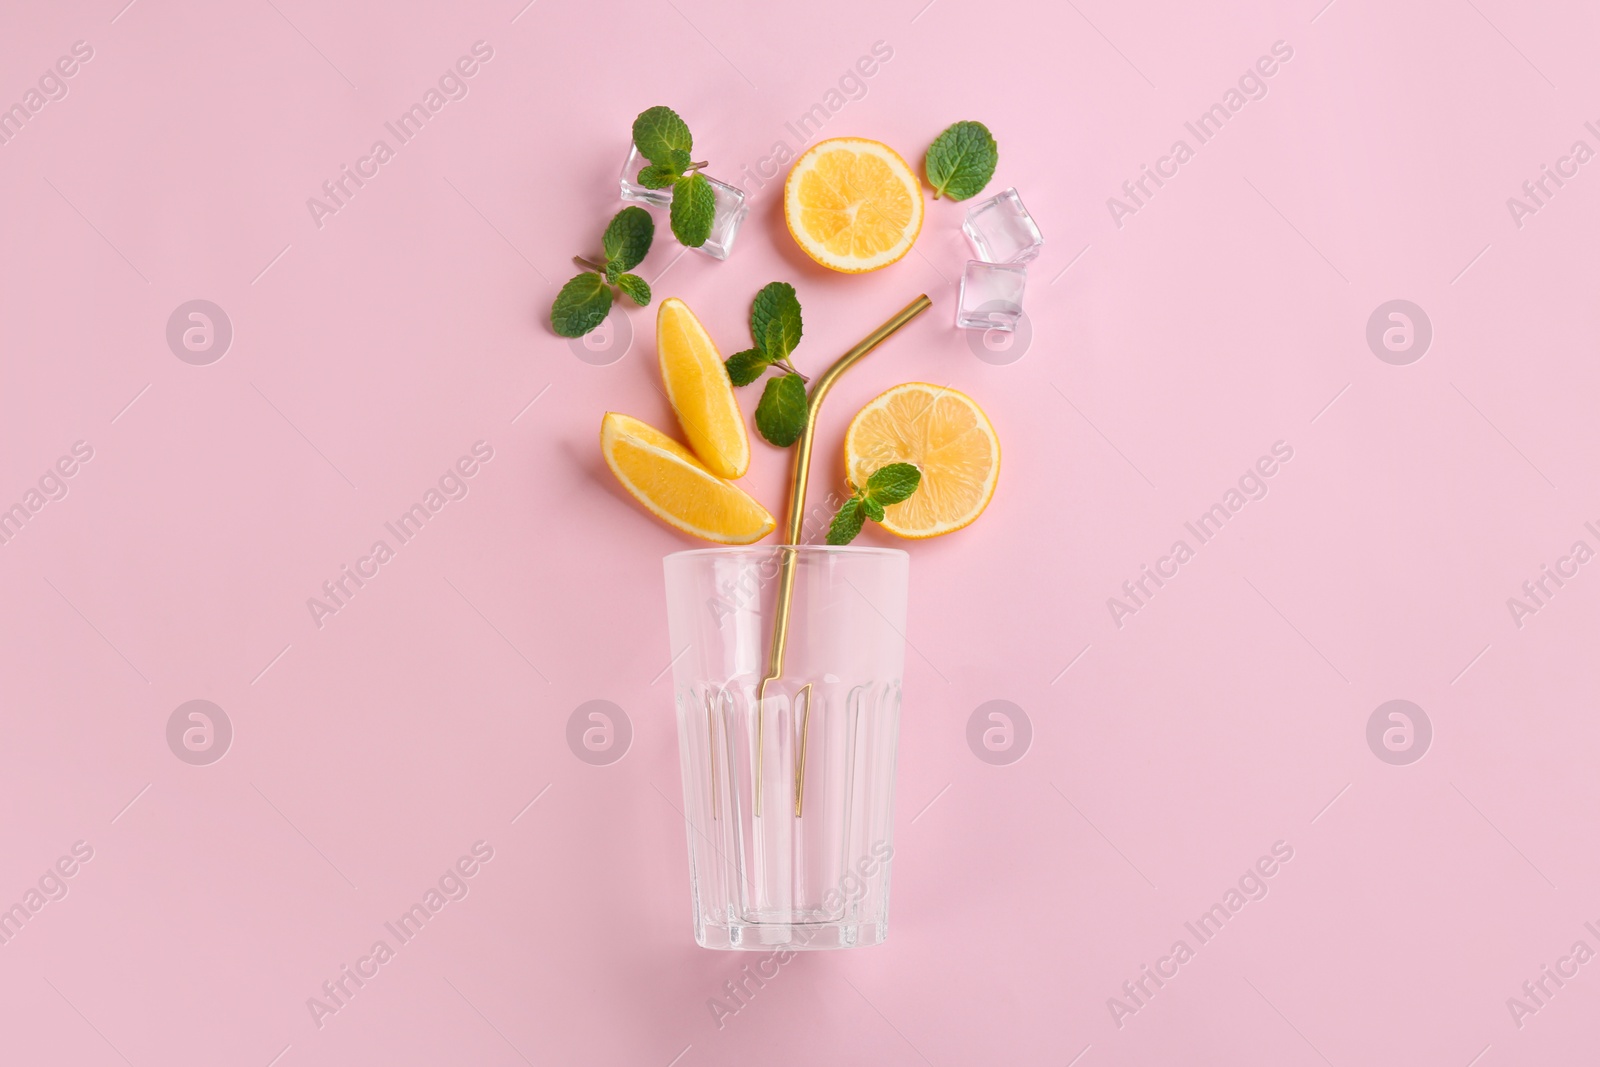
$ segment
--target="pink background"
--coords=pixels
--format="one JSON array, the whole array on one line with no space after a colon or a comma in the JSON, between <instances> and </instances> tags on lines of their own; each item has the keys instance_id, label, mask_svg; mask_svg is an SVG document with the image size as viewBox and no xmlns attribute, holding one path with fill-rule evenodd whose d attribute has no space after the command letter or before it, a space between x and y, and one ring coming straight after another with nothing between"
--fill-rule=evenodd
<instances>
[{"instance_id":1,"label":"pink background","mask_svg":"<svg viewBox=\"0 0 1600 1067\"><path fill-rule=\"evenodd\" d=\"M1600 924L1594 658L1600 571L1591 563L1518 627L1505 603L1600 521L1596 282L1600 162L1589 162L1519 228L1505 202L1600 124L1595 12L1580 3L1445 2L1000 3L483 0L451 5L178 0L9 2L0 43L0 102L19 100L80 39L94 55L0 152L6 223L0 262L0 506L15 503L80 439L94 455L0 552L0 904L18 901L79 840L94 854L0 951L0 1060L21 1064L1081 1064L1543 1064L1572 1061L1600 1045L1600 963L1590 962L1520 1027L1505 1002ZM595 431L608 408L672 425L655 383L652 309L632 312L633 346L608 366L579 360L546 320L573 253L596 253L634 113L659 102L685 114L714 175L749 186L753 210L729 262L683 254L664 228L641 273L697 310L727 353L744 346L750 296L768 280L792 281L806 309L800 366L817 369L920 291L936 306L843 383L825 415L817 487L839 477L838 441L850 412L892 382L918 378L968 391L988 409L1006 448L998 495L980 523L914 551L891 940L884 947L796 959L719 1029L706 1005L751 957L698 950L691 937L660 558L688 544L624 498L598 460ZM913 160L948 122L982 118L1002 145L992 191L1017 186L1048 238L1026 294L1032 346L1013 362L980 360L953 321L964 205L931 201L916 255L867 278L832 276L803 258L784 231L778 185L747 177L878 41L893 51L823 131L881 138ZM336 615L315 626L305 603L480 440L494 459ZM1295 450L1269 486L1119 629L1106 604L1278 440ZM455 100L319 229L305 204L480 39L494 51ZM305 1005L478 840L494 849L468 887L320 1028ZM1269 887L1120 1027L1107 1004L1279 840L1295 850ZM635 734L620 762L591 767L566 747L567 716L594 698L622 706ZM168 716L193 698L222 706L236 731L225 759L192 767L167 747ZM967 717L994 698L1023 707L1035 732L1025 759L993 767L967 747ZM197 297L224 308L235 338L217 363L180 362L164 340L172 310ZM1390 366L1364 340L1373 309L1399 297L1424 308L1435 338L1419 362ZM1367 747L1368 716L1397 697L1422 706L1435 732L1424 759L1395 767ZM1294 54L1209 144L1184 130L1278 40ZM1119 228L1105 202L1182 136L1196 155ZM786 456L759 442L747 487L778 510Z\"/></svg>"}]
</instances>

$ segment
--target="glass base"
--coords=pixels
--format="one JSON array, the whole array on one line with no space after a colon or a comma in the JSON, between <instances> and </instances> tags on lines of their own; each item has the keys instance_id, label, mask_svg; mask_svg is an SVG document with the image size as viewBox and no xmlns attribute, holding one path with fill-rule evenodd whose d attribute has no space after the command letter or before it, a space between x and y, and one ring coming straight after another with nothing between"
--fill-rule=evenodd
<instances>
[{"instance_id":1,"label":"glass base","mask_svg":"<svg viewBox=\"0 0 1600 1067\"><path fill-rule=\"evenodd\" d=\"M840 922L816 923L777 923L737 924L696 929L696 941L701 947L720 950L771 951L786 949L793 951L819 950L868 946L882 943L887 939L888 925L886 921L862 923Z\"/></svg>"}]
</instances>

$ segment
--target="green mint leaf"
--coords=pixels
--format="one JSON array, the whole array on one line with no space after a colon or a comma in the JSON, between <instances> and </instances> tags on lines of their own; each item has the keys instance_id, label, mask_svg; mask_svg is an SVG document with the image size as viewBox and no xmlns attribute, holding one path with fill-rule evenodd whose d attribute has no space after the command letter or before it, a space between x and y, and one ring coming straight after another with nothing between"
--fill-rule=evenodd
<instances>
[{"instance_id":1,"label":"green mint leaf","mask_svg":"<svg viewBox=\"0 0 1600 1067\"><path fill-rule=\"evenodd\" d=\"M832 520L825 542L830 545L844 545L849 543L861 530L865 516L862 511L860 499L852 497L843 504Z\"/></svg>"},{"instance_id":2,"label":"green mint leaf","mask_svg":"<svg viewBox=\"0 0 1600 1067\"><path fill-rule=\"evenodd\" d=\"M769 379L756 408L755 419L758 430L767 441L779 447L789 447L800 437L805 427L807 415L807 399L804 381L798 375L791 373Z\"/></svg>"},{"instance_id":3,"label":"green mint leaf","mask_svg":"<svg viewBox=\"0 0 1600 1067\"><path fill-rule=\"evenodd\" d=\"M802 322L801 307L792 284L781 282L773 282L762 288L753 301L751 315L751 332L758 348L773 362L785 358L797 347L802 335ZM774 327L777 332L774 341Z\"/></svg>"},{"instance_id":4,"label":"green mint leaf","mask_svg":"<svg viewBox=\"0 0 1600 1067\"><path fill-rule=\"evenodd\" d=\"M570 338L581 337L596 327L606 318L613 300L612 290L601 275L593 272L584 272L569 280L562 288L555 299L551 313L552 327L558 335Z\"/></svg>"},{"instance_id":5,"label":"green mint leaf","mask_svg":"<svg viewBox=\"0 0 1600 1067\"><path fill-rule=\"evenodd\" d=\"M775 362L786 359L788 352L784 345L784 332L781 324L776 321L769 321L766 326L764 333L757 336L757 347L769 361Z\"/></svg>"},{"instance_id":6,"label":"green mint leaf","mask_svg":"<svg viewBox=\"0 0 1600 1067\"><path fill-rule=\"evenodd\" d=\"M638 175L638 183L646 189L660 189L671 185L681 175L681 168L676 169L668 164L651 164L641 169Z\"/></svg>"},{"instance_id":7,"label":"green mint leaf","mask_svg":"<svg viewBox=\"0 0 1600 1067\"><path fill-rule=\"evenodd\" d=\"M692 136L685 122L670 108L663 106L655 106L637 115L632 128L632 137L641 154L653 163L666 163L668 153L676 150L685 153L684 162L676 168L680 172L688 163L687 154L692 151Z\"/></svg>"},{"instance_id":8,"label":"green mint leaf","mask_svg":"<svg viewBox=\"0 0 1600 1067\"><path fill-rule=\"evenodd\" d=\"M618 279L624 272L620 264L613 262L608 262L603 272L603 276L608 283L615 285Z\"/></svg>"},{"instance_id":9,"label":"green mint leaf","mask_svg":"<svg viewBox=\"0 0 1600 1067\"><path fill-rule=\"evenodd\" d=\"M885 517L885 510L882 504L869 497L861 500L861 508L867 518L875 522L882 522Z\"/></svg>"},{"instance_id":10,"label":"green mint leaf","mask_svg":"<svg viewBox=\"0 0 1600 1067\"><path fill-rule=\"evenodd\" d=\"M915 465L903 462L890 464L878 469L868 479L866 487L870 499L881 505L890 505L900 503L912 495L920 484L921 472ZM882 519L874 517L874 522Z\"/></svg>"},{"instance_id":11,"label":"green mint leaf","mask_svg":"<svg viewBox=\"0 0 1600 1067\"><path fill-rule=\"evenodd\" d=\"M631 206L622 209L610 220L603 237L603 247L609 266L614 264L622 271L627 271L638 265L649 251L654 235L654 219L643 207Z\"/></svg>"},{"instance_id":12,"label":"green mint leaf","mask_svg":"<svg viewBox=\"0 0 1600 1067\"><path fill-rule=\"evenodd\" d=\"M979 193L992 177L997 163L997 145L989 130L981 123L973 121L956 122L940 134L927 151L925 158L925 174L937 200L943 194L954 200L965 200Z\"/></svg>"},{"instance_id":13,"label":"green mint leaf","mask_svg":"<svg viewBox=\"0 0 1600 1067\"><path fill-rule=\"evenodd\" d=\"M710 235L715 213L715 193L705 177L697 173L680 179L675 183L670 211L671 230L680 242L687 247L701 247Z\"/></svg>"},{"instance_id":14,"label":"green mint leaf","mask_svg":"<svg viewBox=\"0 0 1600 1067\"><path fill-rule=\"evenodd\" d=\"M666 155L666 159L659 161L670 167L676 175L680 175L691 166L691 152L685 149L672 149Z\"/></svg>"},{"instance_id":15,"label":"green mint leaf","mask_svg":"<svg viewBox=\"0 0 1600 1067\"><path fill-rule=\"evenodd\" d=\"M758 349L753 348L732 354L724 363L733 385L741 387L752 383L762 376L768 365L768 361Z\"/></svg>"},{"instance_id":16,"label":"green mint leaf","mask_svg":"<svg viewBox=\"0 0 1600 1067\"><path fill-rule=\"evenodd\" d=\"M623 273L613 280L617 286L636 304L640 306L648 305L651 300L651 288L645 280L637 275L629 273Z\"/></svg>"}]
</instances>

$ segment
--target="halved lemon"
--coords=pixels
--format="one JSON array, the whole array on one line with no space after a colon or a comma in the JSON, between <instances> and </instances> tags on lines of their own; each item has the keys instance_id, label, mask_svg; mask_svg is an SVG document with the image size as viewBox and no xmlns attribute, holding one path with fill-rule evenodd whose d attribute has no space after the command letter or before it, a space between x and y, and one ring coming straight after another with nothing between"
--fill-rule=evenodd
<instances>
[{"instance_id":1,"label":"halved lemon","mask_svg":"<svg viewBox=\"0 0 1600 1067\"><path fill-rule=\"evenodd\" d=\"M663 521L686 533L720 544L748 544L763 538L775 528L775 519L763 506L739 488L710 472L684 447L660 431L635 418L610 411L602 418L601 449L607 464L630 495Z\"/></svg>"},{"instance_id":2,"label":"halved lemon","mask_svg":"<svg viewBox=\"0 0 1600 1067\"><path fill-rule=\"evenodd\" d=\"M1001 454L999 443L991 423L976 402L957 390L921 382L898 385L869 402L852 420L845 438L846 475L855 486L865 484L872 473L891 462L912 462L921 470L921 482L911 498L886 508L882 528L905 538L928 538L961 529L975 520L986 508L996 490Z\"/></svg>"},{"instance_id":3,"label":"halved lemon","mask_svg":"<svg viewBox=\"0 0 1600 1067\"><path fill-rule=\"evenodd\" d=\"M658 309L657 326L658 355L665 392L693 451L708 470L719 477L734 479L744 476L749 466L751 453L744 419L734 394L733 387L717 347L697 317L682 300L674 297L663 300Z\"/></svg>"},{"instance_id":4,"label":"halved lemon","mask_svg":"<svg viewBox=\"0 0 1600 1067\"><path fill-rule=\"evenodd\" d=\"M920 182L901 156L886 145L873 140L847 137L823 140L803 153L789 171L784 188L785 219L791 234L805 253L825 267L850 274L880 269L902 259L918 237L923 221L924 205Z\"/></svg>"}]
</instances>

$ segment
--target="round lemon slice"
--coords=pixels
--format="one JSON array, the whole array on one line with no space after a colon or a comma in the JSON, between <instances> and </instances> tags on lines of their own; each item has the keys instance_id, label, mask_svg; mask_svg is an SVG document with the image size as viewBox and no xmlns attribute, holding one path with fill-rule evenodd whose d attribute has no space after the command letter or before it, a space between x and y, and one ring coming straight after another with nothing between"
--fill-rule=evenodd
<instances>
[{"instance_id":1,"label":"round lemon slice","mask_svg":"<svg viewBox=\"0 0 1600 1067\"><path fill-rule=\"evenodd\" d=\"M923 222L924 206L920 182L906 162L890 147L874 140L846 137L823 140L803 153L791 168L784 186L785 220L792 236L806 254L825 267L848 274L879 270L903 258L917 239Z\"/></svg>"},{"instance_id":2,"label":"round lemon slice","mask_svg":"<svg viewBox=\"0 0 1600 1067\"><path fill-rule=\"evenodd\" d=\"M882 528L905 538L930 538L969 526L988 506L997 485L1001 452L993 426L976 402L957 390L925 383L906 383L888 390L864 406L848 426L845 443L846 474L851 483L862 486L873 472L891 463L906 462L917 465L922 475L917 490L906 501L886 507Z\"/></svg>"}]
</instances>

